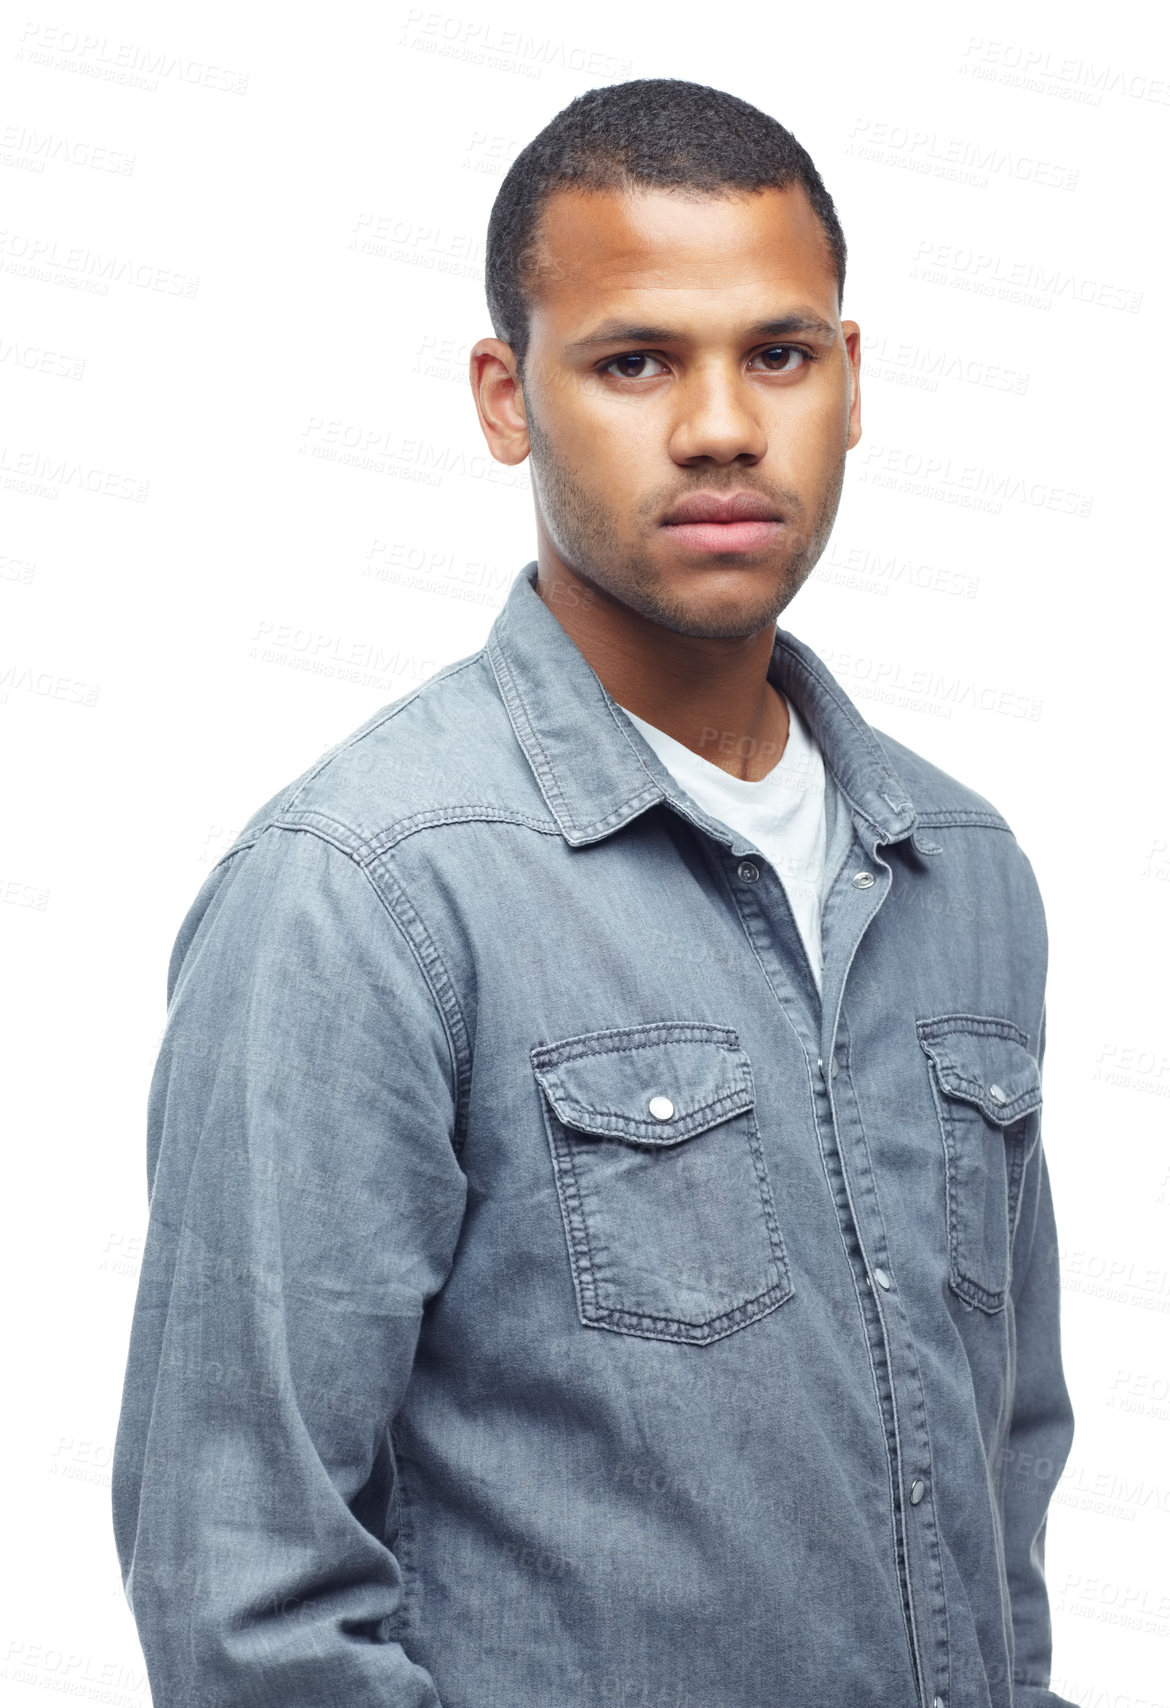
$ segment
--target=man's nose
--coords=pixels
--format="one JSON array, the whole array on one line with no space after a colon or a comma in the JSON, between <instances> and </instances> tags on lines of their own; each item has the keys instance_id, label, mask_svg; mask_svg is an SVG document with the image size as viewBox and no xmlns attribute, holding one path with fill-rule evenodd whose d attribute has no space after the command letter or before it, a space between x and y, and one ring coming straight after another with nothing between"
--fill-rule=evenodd
<instances>
[{"instance_id":1,"label":"man's nose","mask_svg":"<svg viewBox=\"0 0 1170 1708\"><path fill-rule=\"evenodd\" d=\"M724 464L743 458L753 463L762 460L767 450L767 437L748 383L741 376L712 371L692 375L678 391L678 409L669 444L672 459L681 466L705 459Z\"/></svg>"}]
</instances>

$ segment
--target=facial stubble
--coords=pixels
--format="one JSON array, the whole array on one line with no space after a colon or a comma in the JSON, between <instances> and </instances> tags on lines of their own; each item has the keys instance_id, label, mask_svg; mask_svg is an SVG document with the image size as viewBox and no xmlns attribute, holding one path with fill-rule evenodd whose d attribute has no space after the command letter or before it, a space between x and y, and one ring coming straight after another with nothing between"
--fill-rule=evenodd
<instances>
[{"instance_id":1,"label":"facial stubble","mask_svg":"<svg viewBox=\"0 0 1170 1708\"><path fill-rule=\"evenodd\" d=\"M591 493L559 455L526 398L526 408L534 490L541 517L559 558L578 579L599 589L671 632L701 638L746 638L766 626L773 625L806 580L822 554L836 517L844 481L847 430L833 472L820 497L810 527L801 526L805 507L799 495L767 485L734 465L693 472L692 479L642 502L633 519L635 536L644 537L670 505L688 493L750 489L774 505L783 517L787 548L781 582L768 581L752 604L718 616L697 613L673 593L650 555L622 543L612 513ZM730 555L715 563L736 563Z\"/></svg>"}]
</instances>

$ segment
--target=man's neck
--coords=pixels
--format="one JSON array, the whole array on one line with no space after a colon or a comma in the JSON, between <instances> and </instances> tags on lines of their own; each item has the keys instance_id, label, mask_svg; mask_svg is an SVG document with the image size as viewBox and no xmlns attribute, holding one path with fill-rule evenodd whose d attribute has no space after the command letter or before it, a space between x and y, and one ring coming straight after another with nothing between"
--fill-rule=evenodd
<instances>
[{"instance_id":1,"label":"man's neck","mask_svg":"<svg viewBox=\"0 0 1170 1708\"><path fill-rule=\"evenodd\" d=\"M731 775L745 781L761 781L781 759L788 739L789 723L787 703L766 679L775 630L769 626L748 637L711 638L679 635L555 567L541 565L535 588L617 703Z\"/></svg>"}]
</instances>

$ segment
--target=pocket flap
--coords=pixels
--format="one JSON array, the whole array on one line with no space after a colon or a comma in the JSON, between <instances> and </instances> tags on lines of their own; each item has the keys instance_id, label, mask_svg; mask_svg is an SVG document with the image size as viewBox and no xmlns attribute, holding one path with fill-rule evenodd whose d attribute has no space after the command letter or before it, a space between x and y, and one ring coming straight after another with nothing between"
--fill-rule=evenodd
<instances>
[{"instance_id":1,"label":"pocket flap","mask_svg":"<svg viewBox=\"0 0 1170 1708\"><path fill-rule=\"evenodd\" d=\"M750 1062L733 1029L703 1023L674 1021L586 1034L531 1050L534 1072L560 1122L582 1132L656 1146L673 1145L754 1106Z\"/></svg>"},{"instance_id":2,"label":"pocket flap","mask_svg":"<svg viewBox=\"0 0 1170 1708\"><path fill-rule=\"evenodd\" d=\"M1028 1047L1027 1035L1011 1022L993 1017L954 1015L917 1023L920 1044L931 1062L938 1084L945 1095L975 1104L989 1121L998 1126L1008 1126L1040 1107L1042 1100L1040 1066Z\"/></svg>"}]
</instances>

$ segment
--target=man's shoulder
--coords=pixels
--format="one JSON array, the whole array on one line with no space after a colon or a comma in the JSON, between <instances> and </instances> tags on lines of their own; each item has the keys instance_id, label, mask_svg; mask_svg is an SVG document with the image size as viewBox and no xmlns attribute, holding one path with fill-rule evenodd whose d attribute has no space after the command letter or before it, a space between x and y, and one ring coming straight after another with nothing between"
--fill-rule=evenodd
<instances>
[{"instance_id":1,"label":"man's shoulder","mask_svg":"<svg viewBox=\"0 0 1170 1708\"><path fill-rule=\"evenodd\" d=\"M444 822L481 806L485 810L538 808L539 800L524 766L484 648L440 669L411 691L385 706L264 803L248 820L223 858L227 859L254 843L273 825L317 831L354 855L420 826Z\"/></svg>"},{"instance_id":2,"label":"man's shoulder","mask_svg":"<svg viewBox=\"0 0 1170 1708\"><path fill-rule=\"evenodd\" d=\"M998 941L1007 965L1043 964L1046 955L1047 929L1042 890L1030 857L1018 841L1013 825L992 800L896 739L870 726L914 808L914 824L908 846L924 857L938 887L905 887L906 900L947 921L978 920L988 940Z\"/></svg>"},{"instance_id":3,"label":"man's shoulder","mask_svg":"<svg viewBox=\"0 0 1170 1708\"><path fill-rule=\"evenodd\" d=\"M923 829L967 828L1005 831L1009 842L1016 844L1012 826L991 800L903 743L871 725L872 733L883 749L893 769L905 785L916 812L916 826Z\"/></svg>"},{"instance_id":4,"label":"man's shoulder","mask_svg":"<svg viewBox=\"0 0 1170 1708\"><path fill-rule=\"evenodd\" d=\"M1004 844L1016 845L1011 825L991 800L908 746L872 724L859 706L854 703L831 670L829 662L798 636L782 629L777 632L778 679L785 687L791 677L799 703L806 694L809 698L808 712L819 710L827 719L824 738L835 735L825 749L843 754L846 769L855 764L867 748L873 761L872 742L877 744L888 767L885 784L877 783L878 793L892 807L896 801L885 789L902 785L903 799L912 802L920 829L953 827L1004 832Z\"/></svg>"}]
</instances>

